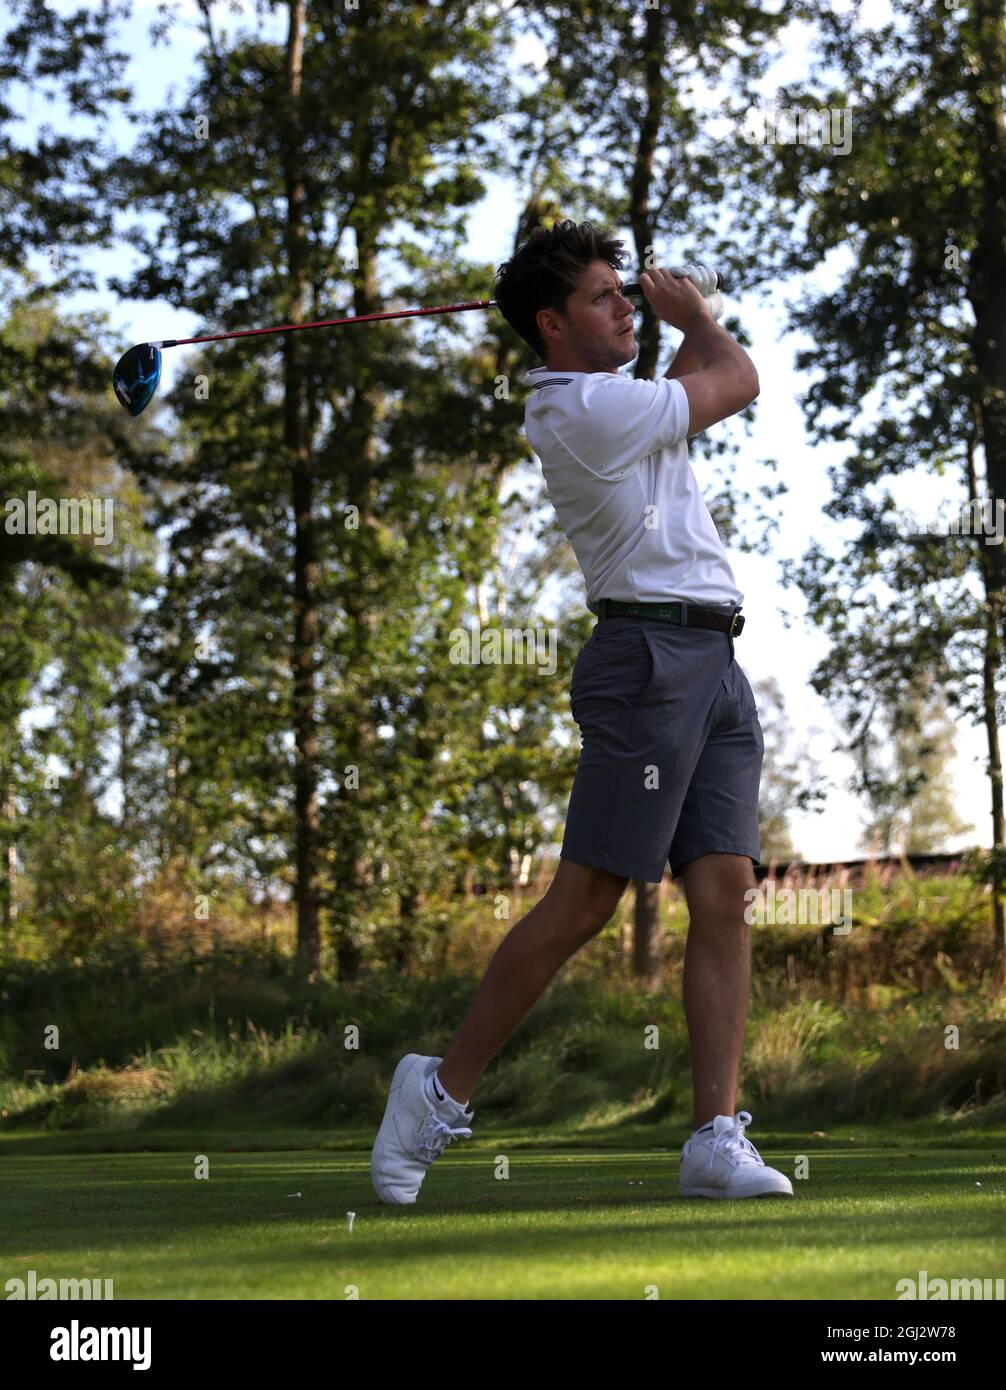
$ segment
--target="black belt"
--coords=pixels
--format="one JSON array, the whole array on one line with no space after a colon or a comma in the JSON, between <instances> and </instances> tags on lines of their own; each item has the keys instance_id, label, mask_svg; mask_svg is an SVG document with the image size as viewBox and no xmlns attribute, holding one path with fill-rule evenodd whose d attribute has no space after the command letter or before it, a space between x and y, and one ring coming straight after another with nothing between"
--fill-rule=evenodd
<instances>
[{"instance_id":1,"label":"black belt","mask_svg":"<svg viewBox=\"0 0 1006 1390\"><path fill-rule=\"evenodd\" d=\"M663 603L633 603L602 598L598 603L598 619L626 616L638 617L721 631L734 638L742 632L746 620L737 608L731 614L682 601Z\"/></svg>"}]
</instances>

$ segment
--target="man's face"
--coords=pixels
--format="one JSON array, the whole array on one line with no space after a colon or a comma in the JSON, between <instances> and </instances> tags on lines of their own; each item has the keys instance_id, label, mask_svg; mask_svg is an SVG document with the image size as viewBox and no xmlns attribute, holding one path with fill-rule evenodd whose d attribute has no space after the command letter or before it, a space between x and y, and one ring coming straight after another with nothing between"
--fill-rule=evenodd
<instances>
[{"instance_id":1,"label":"man's face","mask_svg":"<svg viewBox=\"0 0 1006 1390\"><path fill-rule=\"evenodd\" d=\"M619 274L601 259L595 259L584 271L579 284L567 300L565 316L549 309L539 311L538 325L544 339L548 367L589 372L615 372L638 355L633 324L634 304L619 292L623 282Z\"/></svg>"}]
</instances>

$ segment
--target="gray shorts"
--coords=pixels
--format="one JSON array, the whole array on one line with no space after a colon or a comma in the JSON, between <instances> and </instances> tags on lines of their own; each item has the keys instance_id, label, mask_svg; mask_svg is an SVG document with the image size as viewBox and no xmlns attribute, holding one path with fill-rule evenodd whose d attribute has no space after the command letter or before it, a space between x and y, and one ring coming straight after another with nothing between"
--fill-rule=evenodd
<instances>
[{"instance_id":1,"label":"gray shorts","mask_svg":"<svg viewBox=\"0 0 1006 1390\"><path fill-rule=\"evenodd\" d=\"M572 713L580 729L582 749L570 797L561 857L636 880L659 883L669 863L674 876L690 860L713 851L741 855L760 863L758 799L764 743L751 686L734 658L733 640L724 633L649 619L613 617L599 621L576 659L570 693Z\"/></svg>"}]
</instances>

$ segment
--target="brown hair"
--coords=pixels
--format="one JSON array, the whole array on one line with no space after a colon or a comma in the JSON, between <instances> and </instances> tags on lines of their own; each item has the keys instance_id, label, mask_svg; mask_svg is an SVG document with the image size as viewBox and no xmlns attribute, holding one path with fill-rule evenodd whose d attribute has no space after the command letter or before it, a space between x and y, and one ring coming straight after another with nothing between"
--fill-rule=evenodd
<instances>
[{"instance_id":1,"label":"brown hair","mask_svg":"<svg viewBox=\"0 0 1006 1390\"><path fill-rule=\"evenodd\" d=\"M564 314L569 296L578 286L584 270L595 259L605 260L613 269L622 270L626 255L623 241L614 237L611 229L565 220L549 227L536 226L510 259L499 267L494 282L494 299L505 319L543 362L545 358L545 344L536 322L536 315L544 307Z\"/></svg>"}]
</instances>

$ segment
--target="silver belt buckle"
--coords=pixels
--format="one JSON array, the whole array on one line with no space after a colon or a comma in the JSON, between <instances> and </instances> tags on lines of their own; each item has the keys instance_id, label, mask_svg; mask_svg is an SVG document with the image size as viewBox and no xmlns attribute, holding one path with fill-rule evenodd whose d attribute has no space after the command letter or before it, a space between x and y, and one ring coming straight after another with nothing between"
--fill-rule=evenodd
<instances>
[{"instance_id":1,"label":"silver belt buckle","mask_svg":"<svg viewBox=\"0 0 1006 1390\"><path fill-rule=\"evenodd\" d=\"M739 608L733 614L728 632L728 636L732 638L738 633L738 620L743 627L743 619Z\"/></svg>"}]
</instances>

